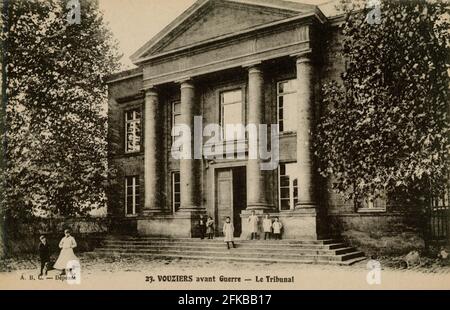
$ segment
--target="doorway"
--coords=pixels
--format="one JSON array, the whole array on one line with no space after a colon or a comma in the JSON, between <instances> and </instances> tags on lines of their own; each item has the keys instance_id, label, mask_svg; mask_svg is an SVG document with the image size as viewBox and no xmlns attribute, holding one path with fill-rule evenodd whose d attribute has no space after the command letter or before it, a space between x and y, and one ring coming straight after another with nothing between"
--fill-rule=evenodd
<instances>
[{"instance_id":1,"label":"doorway","mask_svg":"<svg viewBox=\"0 0 450 310\"><path fill-rule=\"evenodd\" d=\"M232 168L216 169L216 203L215 222L217 223L216 228L216 235L221 236L223 235L222 230L226 217L230 217L234 227L234 236L239 237L242 231L240 214L242 210L245 210L247 204L246 185L246 167L234 167Z\"/></svg>"}]
</instances>

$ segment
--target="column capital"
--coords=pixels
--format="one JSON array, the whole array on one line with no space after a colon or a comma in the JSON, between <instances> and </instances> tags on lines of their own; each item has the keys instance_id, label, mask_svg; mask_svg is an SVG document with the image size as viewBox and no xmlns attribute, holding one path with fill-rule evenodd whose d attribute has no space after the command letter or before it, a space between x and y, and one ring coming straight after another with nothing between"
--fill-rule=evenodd
<instances>
[{"instance_id":1,"label":"column capital","mask_svg":"<svg viewBox=\"0 0 450 310\"><path fill-rule=\"evenodd\" d=\"M262 73L262 67L261 69L262 62L260 61L255 61L257 62L252 62L242 65L242 67L248 70L249 74L258 73Z\"/></svg>"},{"instance_id":2,"label":"column capital","mask_svg":"<svg viewBox=\"0 0 450 310\"><path fill-rule=\"evenodd\" d=\"M295 57L296 61L297 64L306 63L310 63L311 61L312 56L312 52L310 51L306 51L308 52L304 52L296 54L290 55L293 57Z\"/></svg>"},{"instance_id":3,"label":"column capital","mask_svg":"<svg viewBox=\"0 0 450 310\"><path fill-rule=\"evenodd\" d=\"M180 86L182 88L194 88L194 82L192 78L190 77L186 77L181 79L180 79L176 81Z\"/></svg>"},{"instance_id":4,"label":"column capital","mask_svg":"<svg viewBox=\"0 0 450 310\"><path fill-rule=\"evenodd\" d=\"M158 92L156 87L152 85L153 86L146 87L143 91L145 94L145 96L158 96Z\"/></svg>"}]
</instances>

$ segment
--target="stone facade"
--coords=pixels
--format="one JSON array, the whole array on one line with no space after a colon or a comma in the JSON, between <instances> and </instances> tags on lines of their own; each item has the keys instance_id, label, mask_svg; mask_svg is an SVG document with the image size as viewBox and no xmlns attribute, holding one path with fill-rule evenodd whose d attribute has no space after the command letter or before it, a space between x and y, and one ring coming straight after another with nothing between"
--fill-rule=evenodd
<instances>
[{"instance_id":1,"label":"stone facade","mask_svg":"<svg viewBox=\"0 0 450 310\"><path fill-rule=\"evenodd\" d=\"M200 0L135 53L132 58L138 68L111 76L109 82L109 160L116 173L111 179L111 189L108 195L108 214L130 232L143 235L177 237L192 237L197 235L197 225L200 215L211 215L216 223L216 234L220 236L223 217L230 216L242 238L249 237L248 216L253 211L259 216L266 214L279 217L284 226L283 237L291 239L310 238L314 239L334 235L348 235L350 242L375 244L370 239L375 229L379 238L401 232L406 225L389 225L381 223L402 223L407 214L394 208L385 208L386 202L379 202L357 209L352 202L346 202L330 192L330 181L322 180L317 176L311 149L314 137L315 122L324 108L319 105L321 85L328 80L338 79L345 65L339 53L340 43L336 20L327 19L317 7L278 0L238 1ZM221 122L221 94L229 90L240 90L243 95L242 106L244 124L277 124L279 109L277 92L278 82L287 80L296 80L296 107L297 131L280 132L280 164L290 164L298 178L295 204L285 211L280 208L279 170L264 171L260 169L261 159L173 159L170 152L172 143L171 134L175 103L179 102L180 122L193 128L195 116L202 116L203 126ZM125 151L125 112L137 108L141 113L140 149L132 154ZM125 178L135 176L140 189L135 212L126 216L126 199ZM174 210L175 197L179 197L179 209ZM174 172L181 176L174 187ZM414 228L407 233L418 235ZM414 226L413 220L407 226Z\"/></svg>"}]
</instances>

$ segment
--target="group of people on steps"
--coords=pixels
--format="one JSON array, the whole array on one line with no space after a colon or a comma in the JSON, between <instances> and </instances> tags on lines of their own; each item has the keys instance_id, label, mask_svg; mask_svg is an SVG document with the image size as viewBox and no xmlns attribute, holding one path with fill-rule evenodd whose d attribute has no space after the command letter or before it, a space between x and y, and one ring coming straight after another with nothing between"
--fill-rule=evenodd
<instances>
[{"instance_id":1,"label":"group of people on steps","mask_svg":"<svg viewBox=\"0 0 450 310\"><path fill-rule=\"evenodd\" d=\"M264 233L264 240L270 239L281 240L281 233L283 226L278 217L275 217L273 221L267 213L262 221L262 225ZM200 214L199 224L198 226L201 239L205 239L205 235L209 239L213 239L214 235L214 219L210 216L205 220L204 216ZM226 217L223 227L224 242L227 244L227 248L230 249L230 247L235 247L234 240L234 227L230 217ZM250 230L251 240L255 240L259 238L258 233L259 218L253 210L251 214L248 218L248 223Z\"/></svg>"},{"instance_id":2,"label":"group of people on steps","mask_svg":"<svg viewBox=\"0 0 450 310\"><path fill-rule=\"evenodd\" d=\"M64 232L64 236L59 243L60 253L58 259L52 267L50 264L50 248L47 240L45 236L40 236L38 249L40 260L40 272L39 276L47 275L48 270L53 269L60 270L63 275L70 261L79 261L72 250L78 246L74 238L67 228ZM264 240L270 239L273 235L274 240L280 240L283 225L276 216L273 221L268 214L266 214L262 223L264 234ZM214 239L214 220L210 215L206 220L201 214L199 222L200 238ZM234 227L230 217L226 217L223 227L224 242L227 244L227 248L235 247L234 240ZM253 210L248 219L248 223L250 228L251 240L258 239L258 231L259 219Z\"/></svg>"}]
</instances>

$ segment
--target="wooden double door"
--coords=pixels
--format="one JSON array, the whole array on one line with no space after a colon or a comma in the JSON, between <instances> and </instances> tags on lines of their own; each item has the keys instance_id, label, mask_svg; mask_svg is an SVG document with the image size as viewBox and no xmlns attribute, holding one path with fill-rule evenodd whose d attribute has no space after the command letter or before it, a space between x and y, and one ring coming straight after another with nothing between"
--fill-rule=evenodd
<instances>
[{"instance_id":1,"label":"wooden double door","mask_svg":"<svg viewBox=\"0 0 450 310\"><path fill-rule=\"evenodd\" d=\"M240 214L242 210L245 210L247 204L246 181L246 171L245 167L234 167L232 168L216 169L216 205L215 209L216 235L220 236L224 235L222 231L226 217L230 217L234 227L234 233L235 237L239 237L242 231Z\"/></svg>"}]
</instances>

